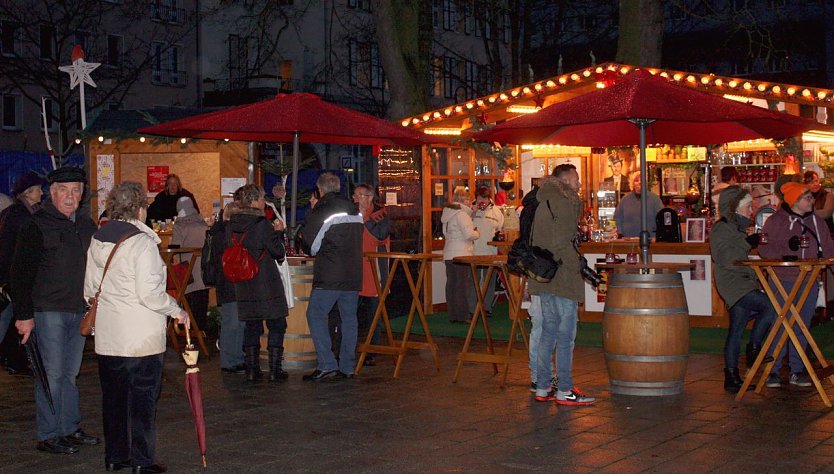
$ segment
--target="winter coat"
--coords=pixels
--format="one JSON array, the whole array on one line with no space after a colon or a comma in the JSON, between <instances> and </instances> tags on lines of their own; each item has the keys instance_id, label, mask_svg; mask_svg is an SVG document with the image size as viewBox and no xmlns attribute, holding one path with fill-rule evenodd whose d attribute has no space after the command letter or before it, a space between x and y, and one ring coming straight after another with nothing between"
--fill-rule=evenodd
<instances>
[{"instance_id":1,"label":"winter coat","mask_svg":"<svg viewBox=\"0 0 834 474\"><path fill-rule=\"evenodd\" d=\"M16 199L12 205L0 212L0 287L9 283L10 274L9 274L17 236L20 230L39 206L31 209L21 200Z\"/></svg>"},{"instance_id":2,"label":"winter coat","mask_svg":"<svg viewBox=\"0 0 834 474\"><path fill-rule=\"evenodd\" d=\"M360 291L362 287L362 251L364 224L356 204L342 196L331 192L323 196L309 214L300 230L303 248L306 253L315 257L314 266L313 288L343 291Z\"/></svg>"},{"instance_id":3,"label":"winter coat","mask_svg":"<svg viewBox=\"0 0 834 474\"><path fill-rule=\"evenodd\" d=\"M90 217L79 211L75 212L74 221L58 211L51 202L46 202L21 229L17 239L10 273L11 277L10 286L15 315L18 320L32 319L35 312L84 312L86 305L83 295L84 277L88 247L97 227Z\"/></svg>"},{"instance_id":4,"label":"winter coat","mask_svg":"<svg viewBox=\"0 0 834 474\"><path fill-rule=\"evenodd\" d=\"M740 228L735 222L729 222L726 218L722 218L711 228L709 244L714 267L715 286L729 309L744 296L751 291L760 289L757 277L750 267L735 264L736 261L747 259L751 246L746 239L747 235L744 229Z\"/></svg>"},{"instance_id":5,"label":"winter coat","mask_svg":"<svg viewBox=\"0 0 834 474\"><path fill-rule=\"evenodd\" d=\"M200 213L199 208L193 194L184 188L174 195L169 195L166 189L158 193L149 207L147 213L147 218L146 222L150 224L150 220L163 221L167 219L173 219L177 214L177 208L176 204L180 197L190 197L198 214Z\"/></svg>"},{"instance_id":6,"label":"winter coat","mask_svg":"<svg viewBox=\"0 0 834 474\"><path fill-rule=\"evenodd\" d=\"M543 283L527 280L531 294L551 293L578 302L584 301L584 285L580 273L579 256L573 245L573 240L577 234L577 225L582 209L582 202L576 193L555 177L550 176L544 178L537 193L539 204L536 210L533 227L532 244L551 251L556 261L561 259L562 263L555 276L549 283Z\"/></svg>"},{"instance_id":7,"label":"winter coat","mask_svg":"<svg viewBox=\"0 0 834 474\"><path fill-rule=\"evenodd\" d=\"M472 217L473 225L477 228L480 235L474 242L473 247L473 255L497 255L497 247L488 245L494 238L496 233L502 229L504 221L504 215L498 207L491 203L484 211L475 209Z\"/></svg>"},{"instance_id":8,"label":"winter coat","mask_svg":"<svg viewBox=\"0 0 834 474\"><path fill-rule=\"evenodd\" d=\"M262 320L286 318L289 313L285 294L277 263L285 259L283 232L276 232L271 223L267 221L262 210L247 208L233 215L225 227L226 243L227 248L232 246L232 235L237 239L243 238L243 245L258 263L259 272L252 280L234 283L239 319L243 321L250 320Z\"/></svg>"},{"instance_id":9,"label":"winter coat","mask_svg":"<svg viewBox=\"0 0 834 474\"><path fill-rule=\"evenodd\" d=\"M235 298L234 284L228 282L226 279L222 269L222 256L226 246L226 222L221 219L216 222L207 232L207 237L211 235L211 260L209 264L214 266L214 273L217 279L215 287L218 305L222 306L225 303L232 303L236 301ZM201 259L207 258L208 254L202 253Z\"/></svg>"},{"instance_id":10,"label":"winter coat","mask_svg":"<svg viewBox=\"0 0 834 474\"><path fill-rule=\"evenodd\" d=\"M390 250L390 239L391 223L388 218L386 208L374 204L369 215L363 215L364 224L362 253L373 252L386 252ZM374 282L372 265L368 258L363 258L362 287L359 296L372 297L379 296ZM384 286L388 272L387 259L376 259L379 270L378 278L381 286Z\"/></svg>"},{"instance_id":11,"label":"winter coat","mask_svg":"<svg viewBox=\"0 0 834 474\"><path fill-rule=\"evenodd\" d=\"M205 241L208 226L200 214L193 214L188 216L178 217L174 224L172 233L171 244L178 245L185 248L202 248ZM187 285L185 294L205 289L206 287L202 280L202 273L199 262L195 262L192 272L193 282ZM191 257L191 253L180 255L181 262L188 262Z\"/></svg>"},{"instance_id":12,"label":"winter coat","mask_svg":"<svg viewBox=\"0 0 834 474\"><path fill-rule=\"evenodd\" d=\"M819 246L822 250L822 257L827 258L834 257L834 242L823 219L816 216L813 211L802 215L796 214L784 202L776 212L771 215L764 224L763 230L768 236L768 244L758 246L760 257L772 259L781 259L788 254L803 259L817 258ZM793 282L798 276L800 270L796 267L775 267L774 271L778 278L784 282ZM809 247L804 249L792 250L789 243L791 238L798 238L803 232L804 228L809 238Z\"/></svg>"},{"instance_id":13,"label":"winter coat","mask_svg":"<svg viewBox=\"0 0 834 474\"><path fill-rule=\"evenodd\" d=\"M84 283L84 294L85 300L95 295L101 283L96 320L95 350L98 355L125 357L143 357L163 353L166 348L167 317L178 313L180 309L175 299L166 292L166 267L159 253L158 245L161 241L154 231L138 220L112 220L94 234L88 253ZM116 250L102 284L102 277L106 263L117 241L125 235L138 229L141 233L126 239Z\"/></svg>"},{"instance_id":14,"label":"winter coat","mask_svg":"<svg viewBox=\"0 0 834 474\"><path fill-rule=\"evenodd\" d=\"M474 246L473 242L480 237L480 232L475 227L471 218L471 209L463 204L455 203L449 203L444 206L441 216L441 220L445 242L443 252L443 260L450 260L460 256L473 256Z\"/></svg>"}]
</instances>

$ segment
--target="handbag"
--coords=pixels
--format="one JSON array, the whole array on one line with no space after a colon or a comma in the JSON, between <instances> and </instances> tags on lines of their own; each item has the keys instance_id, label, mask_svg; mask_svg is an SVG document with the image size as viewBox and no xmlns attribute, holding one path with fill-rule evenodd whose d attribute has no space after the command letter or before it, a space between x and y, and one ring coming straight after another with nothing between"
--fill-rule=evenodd
<instances>
[{"instance_id":1,"label":"handbag","mask_svg":"<svg viewBox=\"0 0 834 474\"><path fill-rule=\"evenodd\" d=\"M104 279L112 259L117 249L124 241L133 236L142 233L139 229L124 236L117 242L111 251L106 262L98 289L95 296L89 298L88 302L89 306L79 325L80 334L83 336L95 336L95 325L98 300Z\"/></svg>"}]
</instances>

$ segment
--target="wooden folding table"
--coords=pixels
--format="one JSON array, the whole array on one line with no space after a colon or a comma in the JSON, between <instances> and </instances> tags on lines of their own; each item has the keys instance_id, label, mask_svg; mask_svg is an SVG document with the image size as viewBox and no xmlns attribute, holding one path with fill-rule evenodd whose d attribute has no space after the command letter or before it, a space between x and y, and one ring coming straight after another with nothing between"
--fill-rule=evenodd
<instances>
[{"instance_id":1,"label":"wooden folding table","mask_svg":"<svg viewBox=\"0 0 834 474\"><path fill-rule=\"evenodd\" d=\"M170 280L174 282L175 288L175 292L174 296L176 300L188 314L190 321L190 335L197 340L201 350L206 357L210 357L210 353L204 341L203 334L194 317L191 309L186 299L185 295L188 279L198 258L201 256L202 248L160 248L160 253L161 257L165 263ZM177 353L181 352L178 336L185 334L174 320L169 320L167 332L173 346ZM175 262L175 255L180 259L190 254L187 269L182 278L177 278L176 274L173 270L173 266L180 262Z\"/></svg>"},{"instance_id":2,"label":"wooden folding table","mask_svg":"<svg viewBox=\"0 0 834 474\"><path fill-rule=\"evenodd\" d=\"M430 349L438 372L440 368L440 361L437 347L432 338L421 299L421 292L429 262L433 260L438 260L443 257L438 254L414 254L390 252L373 252L364 254L371 264L374 281L379 297L378 306L364 342L359 347L360 354L355 372L359 375L368 353L397 355L393 378L398 378L404 357L408 349ZM401 341L395 341L392 334L386 302L389 295L394 277L398 268L404 273L410 289L412 300ZM418 313L426 338L426 342L409 341L410 334L415 314ZM381 318L383 322L388 344L371 344L373 336ZM383 288L379 280L379 259L388 259L390 263L388 275ZM418 271L416 281L408 266L410 262L418 262Z\"/></svg>"},{"instance_id":3,"label":"wooden folding table","mask_svg":"<svg viewBox=\"0 0 834 474\"><path fill-rule=\"evenodd\" d=\"M821 383L821 378L827 378L834 385L834 367L828 364L807 327L801 319L800 312L810 293L812 285L816 285L821 272L827 267L834 265L834 258L825 259L803 259L795 261L784 261L776 259L742 260L736 263L751 267L755 273L777 313L777 318L756 359L735 399L740 400L748 389L765 358L771 353L769 349L773 343L780 328L785 329L775 346L774 354L779 354L788 337L794 346L821 398L827 407L833 407ZM775 267L798 268L799 272L790 292L786 291L782 282L778 279L774 270ZM822 368L818 371L815 371L799 341L793 328L794 325L802 331ZM766 364L754 391L760 393L775 362L771 361ZM785 303L781 303L777 297L777 292L782 298Z\"/></svg>"}]
</instances>

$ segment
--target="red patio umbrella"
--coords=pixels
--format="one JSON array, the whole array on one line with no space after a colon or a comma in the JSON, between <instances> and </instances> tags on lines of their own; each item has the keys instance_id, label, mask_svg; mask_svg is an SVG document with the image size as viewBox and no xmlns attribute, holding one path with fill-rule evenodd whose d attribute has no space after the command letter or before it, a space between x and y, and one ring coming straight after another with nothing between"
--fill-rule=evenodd
<instances>
[{"instance_id":1,"label":"red patio umbrella","mask_svg":"<svg viewBox=\"0 0 834 474\"><path fill-rule=\"evenodd\" d=\"M186 336L187 342L182 355L187 367L185 379L185 387L194 420L196 434L198 445L201 455L202 466L207 468L206 459L206 429L201 388L200 370L197 366L197 361L199 356L199 352L191 342L190 333L190 328L186 327Z\"/></svg>"},{"instance_id":2,"label":"red patio umbrella","mask_svg":"<svg viewBox=\"0 0 834 474\"><path fill-rule=\"evenodd\" d=\"M143 128L137 131L144 134L205 139L225 139L241 141L280 142L293 142L293 168L290 229L295 229L297 192L298 150L300 142L309 143L413 146L429 142L425 135L377 117L330 103L311 93L279 94L275 98L256 103L238 106Z\"/></svg>"},{"instance_id":3,"label":"red patio umbrella","mask_svg":"<svg viewBox=\"0 0 834 474\"><path fill-rule=\"evenodd\" d=\"M613 85L549 106L536 113L510 120L476 135L477 140L517 144L532 143L586 146L607 146L640 145L641 175L647 174L645 151L647 142L675 145L703 145L758 138L784 138L797 135L816 126L816 122L738 102L680 85L644 70L638 69L620 79ZM643 262L648 262L649 234L647 230L647 200L644 192L641 201L641 229L640 243Z\"/></svg>"}]
</instances>

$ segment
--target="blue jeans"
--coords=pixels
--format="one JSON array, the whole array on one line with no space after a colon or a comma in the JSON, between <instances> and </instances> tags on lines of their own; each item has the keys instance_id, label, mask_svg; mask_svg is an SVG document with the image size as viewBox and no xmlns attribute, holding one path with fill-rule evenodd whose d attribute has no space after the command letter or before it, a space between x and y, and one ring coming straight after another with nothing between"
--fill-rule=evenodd
<instances>
[{"instance_id":1,"label":"blue jeans","mask_svg":"<svg viewBox=\"0 0 834 474\"><path fill-rule=\"evenodd\" d=\"M10 327L13 317L13 310L12 305L10 302L6 307L0 314L0 342L4 339L8 329Z\"/></svg>"},{"instance_id":2,"label":"blue jeans","mask_svg":"<svg viewBox=\"0 0 834 474\"><path fill-rule=\"evenodd\" d=\"M804 371L805 368L790 338L787 338L778 356L774 356L776 360L771 373L778 374L783 362L782 362L786 353L788 354L789 367L791 373L798 373ZM814 282L804 305L799 310L801 319L810 330L810 323L814 315L819 289L818 285ZM798 329L796 325L791 326L804 350L807 346L807 341L803 333ZM771 350L773 356L773 350L784 332L781 327L773 343ZM789 282L781 281L787 292L791 292L792 286ZM777 294L777 298L780 304L784 302L781 294ZM790 319L791 315L790 311L786 317ZM803 282L796 282L800 284Z\"/></svg>"},{"instance_id":3,"label":"blue jeans","mask_svg":"<svg viewBox=\"0 0 834 474\"><path fill-rule=\"evenodd\" d=\"M233 368L244 364L243 347L245 322L239 320L238 315L238 306L236 302L228 302L220 306L221 318L222 318L219 339L221 368Z\"/></svg>"},{"instance_id":4,"label":"blue jeans","mask_svg":"<svg viewBox=\"0 0 834 474\"><path fill-rule=\"evenodd\" d=\"M750 344L761 345L776 317L776 312L766 294L760 290L753 290L746 294L729 309L730 322L724 348L725 368L737 368L744 329L751 318L755 320L750 337Z\"/></svg>"},{"instance_id":5,"label":"blue jeans","mask_svg":"<svg viewBox=\"0 0 834 474\"><path fill-rule=\"evenodd\" d=\"M528 349L529 366L531 375L531 382L536 385L537 377L537 360L538 348L541 336L542 328L542 315L541 300L538 295L531 295L531 304L528 310L532 325L529 336ZM550 367L551 373L553 373L552 366ZM550 351L555 350L555 345Z\"/></svg>"},{"instance_id":6,"label":"blue jeans","mask_svg":"<svg viewBox=\"0 0 834 474\"><path fill-rule=\"evenodd\" d=\"M558 391L567 392L574 388L571 374L573 353L577 326L578 302L550 293L544 293L540 295L542 310L542 331L537 351L537 381L548 380L551 376L551 366L550 359L555 342L558 362L557 372L558 378Z\"/></svg>"},{"instance_id":7,"label":"blue jeans","mask_svg":"<svg viewBox=\"0 0 834 474\"><path fill-rule=\"evenodd\" d=\"M36 377L35 378L35 390L37 433L39 441L72 434L79 429L81 418L79 404L79 397L76 380L80 369L85 341L85 337L80 335L79 325L84 313L56 312L36 312L34 316L37 341L40 351L55 410L54 415Z\"/></svg>"},{"instance_id":8,"label":"blue jeans","mask_svg":"<svg viewBox=\"0 0 834 474\"><path fill-rule=\"evenodd\" d=\"M308 324L317 354L317 369L321 371L330 371L338 369L345 374L353 374L356 366L357 321L358 291L345 291L314 288L311 292L306 313ZM331 340L328 325L328 315L334 304L338 304L340 319L341 339L338 364L331 350Z\"/></svg>"}]
</instances>

